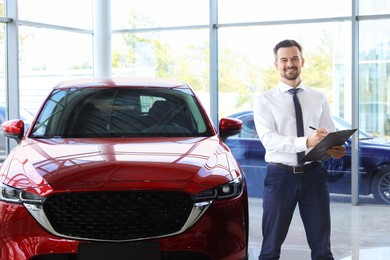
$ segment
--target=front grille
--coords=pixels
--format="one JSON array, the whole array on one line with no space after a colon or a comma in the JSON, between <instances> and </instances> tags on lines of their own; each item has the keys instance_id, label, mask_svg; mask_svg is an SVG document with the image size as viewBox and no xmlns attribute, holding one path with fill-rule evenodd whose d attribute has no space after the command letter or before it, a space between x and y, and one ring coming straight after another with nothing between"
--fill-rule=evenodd
<instances>
[{"instance_id":1,"label":"front grille","mask_svg":"<svg viewBox=\"0 0 390 260\"><path fill-rule=\"evenodd\" d=\"M128 240L162 236L177 232L185 225L193 206L193 202L190 196L181 192L157 191L127 191L123 192L99 192L71 193L59 194L48 197L44 204L44 211L47 218L54 229L57 233L66 236L84 239L107 240Z\"/></svg>"}]
</instances>

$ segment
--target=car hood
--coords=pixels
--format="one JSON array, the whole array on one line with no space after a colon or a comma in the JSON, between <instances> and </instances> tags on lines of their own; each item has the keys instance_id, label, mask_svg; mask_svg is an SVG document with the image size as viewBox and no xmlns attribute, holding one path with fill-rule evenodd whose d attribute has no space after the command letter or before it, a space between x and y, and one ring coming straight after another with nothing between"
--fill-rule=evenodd
<instances>
[{"instance_id":1,"label":"car hood","mask_svg":"<svg viewBox=\"0 0 390 260\"><path fill-rule=\"evenodd\" d=\"M1 171L7 171L7 177L2 181L9 185L43 195L54 192L68 191L143 189L179 189L194 193L225 183L234 178L239 174L238 168L217 136L205 138L184 138L122 139L24 139L5 162Z\"/></svg>"},{"instance_id":2,"label":"car hood","mask_svg":"<svg viewBox=\"0 0 390 260\"><path fill-rule=\"evenodd\" d=\"M390 140L385 138L382 138L376 137L374 138L360 139L360 145L362 146L376 148L381 149L390 150Z\"/></svg>"}]
</instances>

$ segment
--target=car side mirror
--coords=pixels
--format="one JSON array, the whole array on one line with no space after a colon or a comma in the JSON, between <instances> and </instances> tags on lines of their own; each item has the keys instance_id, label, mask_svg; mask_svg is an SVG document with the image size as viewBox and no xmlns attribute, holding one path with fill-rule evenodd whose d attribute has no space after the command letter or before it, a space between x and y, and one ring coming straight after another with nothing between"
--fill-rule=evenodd
<instances>
[{"instance_id":1,"label":"car side mirror","mask_svg":"<svg viewBox=\"0 0 390 260\"><path fill-rule=\"evenodd\" d=\"M235 135L240 133L242 128L242 121L238 119L228 118L222 118L219 123L219 134L222 139L225 139L230 136Z\"/></svg>"},{"instance_id":2,"label":"car side mirror","mask_svg":"<svg viewBox=\"0 0 390 260\"><path fill-rule=\"evenodd\" d=\"M13 120L5 121L5 122L1 124L2 128L3 135L6 137L15 139L18 143L20 142L24 134L24 123L23 121L19 119L17 119Z\"/></svg>"}]
</instances>

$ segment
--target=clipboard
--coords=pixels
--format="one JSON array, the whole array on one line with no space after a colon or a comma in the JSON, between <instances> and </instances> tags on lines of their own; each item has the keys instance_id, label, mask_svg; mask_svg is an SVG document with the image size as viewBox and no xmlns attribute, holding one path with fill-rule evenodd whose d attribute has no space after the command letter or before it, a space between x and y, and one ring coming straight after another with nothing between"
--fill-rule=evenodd
<instances>
[{"instance_id":1,"label":"clipboard","mask_svg":"<svg viewBox=\"0 0 390 260\"><path fill-rule=\"evenodd\" d=\"M329 133L326 137L311 150L305 156L301 161L301 162L312 161L320 161L318 160L324 161L328 160L332 157L328 154L327 155L327 150L333 146L342 145L346 142L348 138L352 136L357 130L358 129L350 129L346 130L342 130Z\"/></svg>"}]
</instances>

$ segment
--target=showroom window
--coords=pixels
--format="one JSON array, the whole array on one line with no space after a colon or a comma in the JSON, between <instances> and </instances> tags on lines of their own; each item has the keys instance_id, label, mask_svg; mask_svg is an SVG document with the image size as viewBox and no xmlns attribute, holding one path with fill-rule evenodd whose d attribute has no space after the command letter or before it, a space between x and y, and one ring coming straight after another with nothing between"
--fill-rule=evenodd
<instances>
[{"instance_id":1,"label":"showroom window","mask_svg":"<svg viewBox=\"0 0 390 260\"><path fill-rule=\"evenodd\" d=\"M5 44L4 40L5 34L5 26L4 24L0 24L0 124L6 120L7 118L7 102L6 97L7 93L6 88L6 77L5 54ZM3 161L6 155L6 140L2 134L1 128L0 131L0 164L2 160ZM1 7L1 14L3 17L3 10Z\"/></svg>"},{"instance_id":2,"label":"showroom window","mask_svg":"<svg viewBox=\"0 0 390 260\"><path fill-rule=\"evenodd\" d=\"M377 0L358 0L359 2L359 15L374 15L389 14L390 12L390 3L389 1Z\"/></svg>"},{"instance_id":3,"label":"showroom window","mask_svg":"<svg viewBox=\"0 0 390 260\"><path fill-rule=\"evenodd\" d=\"M26 109L34 114L42 103L52 88L61 81L72 78L88 77L92 77L93 73L93 51L91 46L93 45L92 36L88 34L77 33L69 31L46 29L29 26L19 26L19 34L24 37L19 37L19 48L20 52L19 65L20 75L19 79L20 89L20 101L21 107Z\"/></svg>"},{"instance_id":4,"label":"showroom window","mask_svg":"<svg viewBox=\"0 0 390 260\"><path fill-rule=\"evenodd\" d=\"M66 27L85 29L92 30L92 12L93 0L85 0L81 1L77 0L56 1L50 0L18 0L18 11L19 19L26 21Z\"/></svg>"},{"instance_id":5,"label":"showroom window","mask_svg":"<svg viewBox=\"0 0 390 260\"><path fill-rule=\"evenodd\" d=\"M200 97L208 112L210 108L209 53L209 0L186 1L176 0L160 1L156 0L138 1L122 1L112 1L112 27L113 31L112 40L112 74L118 76L142 76L170 78L178 79L186 82L192 86ZM164 8L164 12L159 11ZM173 8L165 8L168 6Z\"/></svg>"},{"instance_id":6,"label":"showroom window","mask_svg":"<svg viewBox=\"0 0 390 260\"><path fill-rule=\"evenodd\" d=\"M325 93L331 105L333 114L338 115L343 112L339 111L338 105L344 102L333 87L332 77L336 74L340 74L337 68L342 67L343 78L347 78L350 71L349 49L350 43L350 28L347 22L322 23L320 29L318 24L301 24L278 26L262 26L223 28L219 31L219 99L226 101L219 104L219 111L221 116L228 116L234 113L252 109L254 94L273 88L278 83L278 74L274 66L273 48L277 42L286 39L296 39L302 44L305 61L305 66L302 70L302 76L305 83ZM346 85L345 82L338 82L338 91L350 92L350 85ZM335 60L339 61L336 66Z\"/></svg>"},{"instance_id":7,"label":"showroom window","mask_svg":"<svg viewBox=\"0 0 390 260\"><path fill-rule=\"evenodd\" d=\"M6 51L5 42L6 32L5 27L6 29L5 23L0 23L0 124L7 119L6 111L7 105L6 94L7 96L6 83ZM3 161L6 155L6 146L5 148L6 141L0 128L0 164L2 160ZM4 1L2 0L0 2L0 17L4 19Z\"/></svg>"},{"instance_id":8,"label":"showroom window","mask_svg":"<svg viewBox=\"0 0 390 260\"><path fill-rule=\"evenodd\" d=\"M167 78L179 79L191 85L200 96L204 106L208 109L210 107L209 102L209 62L208 55L209 51L208 30L200 29L195 30L165 31L158 32L118 33L113 34L112 40L113 44L112 49L112 71L114 76L158 77Z\"/></svg>"},{"instance_id":9,"label":"showroom window","mask_svg":"<svg viewBox=\"0 0 390 260\"><path fill-rule=\"evenodd\" d=\"M214 121L226 116L243 116L243 112L251 110L254 96L257 92L267 90L277 84L278 76L273 65L272 49L278 41L288 38L296 39L303 45L306 62L302 76L306 84L325 92L340 128L350 127L355 113L359 113L357 124L365 141L378 136L383 143L390 137L390 81L389 77L390 5L388 1L374 0L333 0L325 2L306 0L291 1L277 0L265 4L256 0L233 1L229 0L195 0L191 1L171 0L164 1L154 0L136 1L116 0L111 2L111 41L112 75L117 76L146 76L174 78L185 81L194 87ZM2 72L3 79L0 83L0 101L6 107L6 94L11 90L15 97L15 89L19 90L20 114L24 111L34 114L50 89L61 80L94 76L93 26L93 0L84 1L20 0L7 2L18 7L18 82L14 81L10 85L6 85L5 46L7 19L1 24ZM379 177L375 178L369 174L379 170L364 167L365 160L362 154L359 159L360 195L372 194L372 188L383 189ZM351 161L338 161L331 164L332 180L342 180L344 185L335 192L349 194L351 186ZM352 111L352 94L358 88L359 112ZM256 140L250 120L245 114L245 118L249 123L245 129L249 131L244 139ZM358 75L358 83L353 80L354 74ZM0 145L0 153L7 154ZM374 182L363 185L367 179ZM0 1L0 6L4 8L4 1ZM359 35L357 41L353 41L355 35ZM243 150L241 155L251 154ZM359 48L354 54L353 47ZM212 11L216 5L217 12Z\"/></svg>"},{"instance_id":10,"label":"showroom window","mask_svg":"<svg viewBox=\"0 0 390 260\"><path fill-rule=\"evenodd\" d=\"M360 23L360 32L359 73L359 88L360 92L359 117L360 127L376 136L386 137L390 137L390 36L390 20L385 21L364 21ZM384 29L377 30L379 27Z\"/></svg>"},{"instance_id":11,"label":"showroom window","mask_svg":"<svg viewBox=\"0 0 390 260\"><path fill-rule=\"evenodd\" d=\"M124 0L111 1L112 19L112 26L113 30L127 29L158 28L184 26L207 25L209 22L209 0L192 0L188 1L176 0L166 0L164 1L154 0L132 1Z\"/></svg>"},{"instance_id":12,"label":"showroom window","mask_svg":"<svg viewBox=\"0 0 390 260\"><path fill-rule=\"evenodd\" d=\"M58 83L63 80L71 78L90 77L93 75L93 53L92 28L92 0L80 2L76 0L66 1L37 0L33 1L27 0L20 0L18 3L18 14L22 24L19 28L19 69L20 107L29 111L34 114L51 89Z\"/></svg>"},{"instance_id":13,"label":"showroom window","mask_svg":"<svg viewBox=\"0 0 390 260\"><path fill-rule=\"evenodd\" d=\"M243 0L239 1L233 0L218 0L219 10L219 23L234 23L276 21L312 19L343 16L351 16L351 0L336 0L324 1L302 0L291 1L281 0L268 1L265 5L263 1L253 0Z\"/></svg>"}]
</instances>

